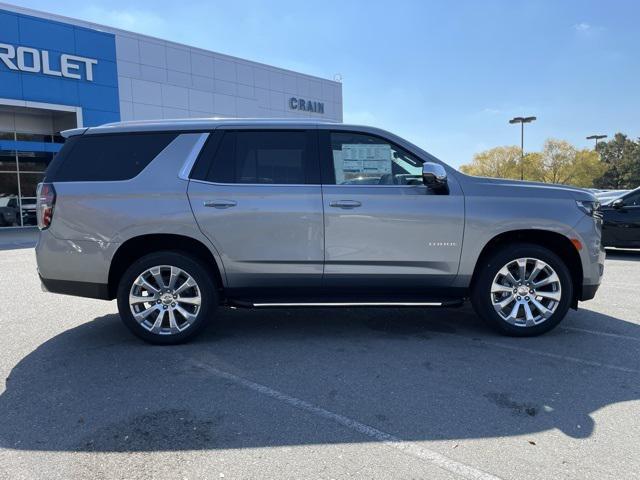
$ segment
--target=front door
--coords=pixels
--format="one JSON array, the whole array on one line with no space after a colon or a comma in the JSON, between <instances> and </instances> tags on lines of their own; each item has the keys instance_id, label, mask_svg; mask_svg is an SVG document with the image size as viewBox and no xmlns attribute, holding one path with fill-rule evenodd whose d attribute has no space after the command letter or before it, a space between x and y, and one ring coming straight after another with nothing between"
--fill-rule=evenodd
<instances>
[{"instance_id":1,"label":"front door","mask_svg":"<svg viewBox=\"0 0 640 480\"><path fill-rule=\"evenodd\" d=\"M422 184L422 160L382 137L366 134L337 130L321 133L323 180L323 198L325 217L325 257L324 286L346 289L356 288L373 293L391 294L394 290L422 292L426 296L440 287L451 285L457 273L462 245L464 221L464 197L454 178L450 178L450 190L448 194L436 194Z\"/></svg>"},{"instance_id":2,"label":"front door","mask_svg":"<svg viewBox=\"0 0 640 480\"><path fill-rule=\"evenodd\" d=\"M189 183L188 194L199 227L216 247L224 265L229 291L256 297L256 290L262 297L286 288L321 286L323 255L323 223L321 193L318 174L317 135L316 130L261 130L218 130L211 136L195 168L199 173Z\"/></svg>"},{"instance_id":3,"label":"front door","mask_svg":"<svg viewBox=\"0 0 640 480\"><path fill-rule=\"evenodd\" d=\"M606 207L608 211L606 213L603 227L607 242L606 246L618 246L624 248L635 248L640 247L640 191L635 191L621 198L624 203L620 208Z\"/></svg>"}]
</instances>

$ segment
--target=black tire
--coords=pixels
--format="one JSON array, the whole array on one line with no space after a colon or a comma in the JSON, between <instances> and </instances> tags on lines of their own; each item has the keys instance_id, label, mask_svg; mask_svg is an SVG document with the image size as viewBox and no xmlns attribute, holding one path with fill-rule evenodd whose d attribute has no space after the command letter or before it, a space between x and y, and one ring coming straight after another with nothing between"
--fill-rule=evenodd
<instances>
[{"instance_id":1,"label":"black tire","mask_svg":"<svg viewBox=\"0 0 640 480\"><path fill-rule=\"evenodd\" d=\"M214 315L218 304L218 296L211 272L196 259L185 253L174 251L160 251L143 256L137 260L125 271L120 280L117 295L117 302L121 318L129 330L137 336L147 342L159 345L170 345L184 343L200 333ZM129 303L129 295L136 279L147 270L159 265L177 267L190 276L195 280L200 298L200 304L197 310L193 307L196 317L191 324L186 326L183 331L178 331L174 333L167 333L165 328L164 334L152 332L142 324L152 320L141 323L136 320ZM187 318L176 313L174 317L183 321ZM158 311L162 308L172 308L161 303L157 307ZM166 325L166 321L162 319L161 323ZM158 287L156 282L151 285ZM149 302L152 306L155 302Z\"/></svg>"},{"instance_id":2,"label":"black tire","mask_svg":"<svg viewBox=\"0 0 640 480\"><path fill-rule=\"evenodd\" d=\"M482 265L478 265L479 270L472 286L471 295L471 301L475 311L490 327L504 335L520 337L536 336L548 332L557 326L565 316L572 302L573 296L573 284L570 272L563 260L549 249L535 244L521 243L517 243L500 247L485 259ZM510 262L520 258L529 258L541 260L554 270L559 279L561 291L561 297L554 312L549 317L537 324L529 326L512 324L500 316L493 306L491 290L494 279L500 270ZM505 292L505 298L509 294Z\"/></svg>"}]
</instances>

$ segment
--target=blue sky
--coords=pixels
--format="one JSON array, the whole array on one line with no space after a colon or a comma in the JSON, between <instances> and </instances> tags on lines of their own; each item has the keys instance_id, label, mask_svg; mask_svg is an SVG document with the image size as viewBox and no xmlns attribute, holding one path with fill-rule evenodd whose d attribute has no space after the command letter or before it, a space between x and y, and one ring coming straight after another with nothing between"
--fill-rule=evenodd
<instances>
[{"instance_id":1,"label":"blue sky","mask_svg":"<svg viewBox=\"0 0 640 480\"><path fill-rule=\"evenodd\" d=\"M584 137L593 133L612 134L620 130L634 137L640 136L640 2L635 0L589 1L491 1L377 1L227 0L223 1L93 0L56 2L35 0L14 2L25 6L114 26L327 78L343 77L344 121L380 126L405 137L454 166L470 161L474 153L494 146L519 143L519 127L507 124L510 117L518 115L536 115L539 120L526 128L525 150L539 149L547 137L563 138L581 147L593 146Z\"/></svg>"}]
</instances>

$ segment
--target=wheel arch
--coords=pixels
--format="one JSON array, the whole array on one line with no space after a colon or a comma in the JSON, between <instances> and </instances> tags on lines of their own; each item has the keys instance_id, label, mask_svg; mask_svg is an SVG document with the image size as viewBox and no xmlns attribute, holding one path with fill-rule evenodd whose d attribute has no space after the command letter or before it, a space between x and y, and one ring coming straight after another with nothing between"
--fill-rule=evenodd
<instances>
[{"instance_id":1,"label":"wheel arch","mask_svg":"<svg viewBox=\"0 0 640 480\"><path fill-rule=\"evenodd\" d=\"M217 289L221 292L225 285L221 268L216 258L209 248L201 241L192 237L176 234L146 234L130 238L121 244L115 253L111 261L108 278L108 294L110 299L116 298L118 286L121 277L129 266L137 259L150 253L166 250L181 252L199 259L210 271Z\"/></svg>"},{"instance_id":2,"label":"wheel arch","mask_svg":"<svg viewBox=\"0 0 640 480\"><path fill-rule=\"evenodd\" d=\"M483 248L476 263L470 284L471 290L477 280L480 269L490 255L503 245L516 242L534 244L547 248L556 254L564 261L565 261L570 272L573 286L573 296L571 306L573 308L577 308L578 299L582 297L582 289L583 269L579 253L570 239L561 233L546 230L530 229L519 229L500 233L491 239Z\"/></svg>"}]
</instances>

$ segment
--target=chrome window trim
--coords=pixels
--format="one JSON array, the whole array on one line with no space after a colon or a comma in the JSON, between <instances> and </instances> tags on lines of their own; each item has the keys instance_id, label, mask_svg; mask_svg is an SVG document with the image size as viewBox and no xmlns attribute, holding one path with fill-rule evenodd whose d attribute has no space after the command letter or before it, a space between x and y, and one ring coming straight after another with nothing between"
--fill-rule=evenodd
<instances>
[{"instance_id":1,"label":"chrome window trim","mask_svg":"<svg viewBox=\"0 0 640 480\"><path fill-rule=\"evenodd\" d=\"M195 143L190 152L187 156L178 174L178 177L183 180L188 180L192 169L210 134L209 131L205 133L201 133Z\"/></svg>"},{"instance_id":2,"label":"chrome window trim","mask_svg":"<svg viewBox=\"0 0 640 480\"><path fill-rule=\"evenodd\" d=\"M224 183L212 182L204 180L198 179L190 179L191 182L219 186L236 186L259 187L318 187L322 185L318 183L308 184L278 184L256 183Z\"/></svg>"},{"instance_id":3,"label":"chrome window trim","mask_svg":"<svg viewBox=\"0 0 640 480\"><path fill-rule=\"evenodd\" d=\"M427 186L418 184L419 185L377 185L373 184L367 185L360 185L356 184L352 185L342 184L323 184L323 186L332 187L353 188L351 187L362 188L418 188L416 187L423 188Z\"/></svg>"},{"instance_id":4,"label":"chrome window trim","mask_svg":"<svg viewBox=\"0 0 640 480\"><path fill-rule=\"evenodd\" d=\"M331 187L354 188L352 187L363 188L427 188L423 185L346 185L324 184L319 183L301 184L278 184L256 183L225 183L211 182L199 179L189 179L191 182L219 186L238 186L261 187L307 187L312 186Z\"/></svg>"}]
</instances>

